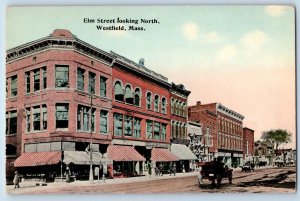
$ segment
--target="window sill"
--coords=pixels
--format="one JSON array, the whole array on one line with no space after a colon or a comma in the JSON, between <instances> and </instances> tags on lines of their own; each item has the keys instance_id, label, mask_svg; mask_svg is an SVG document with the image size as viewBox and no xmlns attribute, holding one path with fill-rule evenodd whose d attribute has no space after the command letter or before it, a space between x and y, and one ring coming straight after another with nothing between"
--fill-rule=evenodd
<instances>
[{"instance_id":1,"label":"window sill","mask_svg":"<svg viewBox=\"0 0 300 201\"><path fill-rule=\"evenodd\" d=\"M89 131L77 130L78 133L84 133L91 134L91 132ZM96 134L97 133L93 131L92 134Z\"/></svg>"},{"instance_id":2,"label":"window sill","mask_svg":"<svg viewBox=\"0 0 300 201\"><path fill-rule=\"evenodd\" d=\"M42 133L48 130L32 130L34 131L26 132L26 134L33 134L38 133Z\"/></svg>"},{"instance_id":3,"label":"window sill","mask_svg":"<svg viewBox=\"0 0 300 201\"><path fill-rule=\"evenodd\" d=\"M6 137L13 137L17 136L17 134L6 134Z\"/></svg>"}]
</instances>

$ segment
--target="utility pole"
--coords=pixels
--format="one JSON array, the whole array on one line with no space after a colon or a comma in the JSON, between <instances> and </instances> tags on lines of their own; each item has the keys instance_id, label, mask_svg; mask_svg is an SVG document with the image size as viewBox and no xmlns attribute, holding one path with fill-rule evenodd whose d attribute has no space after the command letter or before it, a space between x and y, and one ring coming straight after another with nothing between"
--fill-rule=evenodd
<instances>
[{"instance_id":1,"label":"utility pole","mask_svg":"<svg viewBox=\"0 0 300 201\"><path fill-rule=\"evenodd\" d=\"M93 103L92 101L93 97L93 90L94 90L93 86L89 86L91 87L92 87L92 88L89 95L90 95L90 142L89 147L90 163L89 178L89 182L92 183L94 182L93 165L93 163L92 158L93 160L92 153L92 144L93 146L92 142L93 138L92 133L93 135L92 125L93 127L92 122L92 111L93 113L92 109Z\"/></svg>"}]
</instances>

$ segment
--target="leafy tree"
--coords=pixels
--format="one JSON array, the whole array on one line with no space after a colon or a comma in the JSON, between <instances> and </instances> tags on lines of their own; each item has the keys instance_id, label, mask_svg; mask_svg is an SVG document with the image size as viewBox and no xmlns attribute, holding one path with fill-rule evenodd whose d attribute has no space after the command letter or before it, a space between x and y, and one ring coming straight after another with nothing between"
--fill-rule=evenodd
<instances>
[{"instance_id":1,"label":"leafy tree","mask_svg":"<svg viewBox=\"0 0 300 201\"><path fill-rule=\"evenodd\" d=\"M279 145L284 143L291 142L291 132L290 132L286 130L280 129L275 129L277 130L272 130L264 131L262 134L261 139L263 139L265 141L270 140L274 142L276 147L276 150L278 150Z\"/></svg>"}]
</instances>

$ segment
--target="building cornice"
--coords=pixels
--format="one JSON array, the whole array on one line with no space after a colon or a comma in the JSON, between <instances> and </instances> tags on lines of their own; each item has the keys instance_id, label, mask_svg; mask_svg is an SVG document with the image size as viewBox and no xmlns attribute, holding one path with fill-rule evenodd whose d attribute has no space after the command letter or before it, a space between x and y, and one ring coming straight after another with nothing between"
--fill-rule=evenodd
<instances>
[{"instance_id":1,"label":"building cornice","mask_svg":"<svg viewBox=\"0 0 300 201\"><path fill-rule=\"evenodd\" d=\"M231 117L237 120L242 121L243 121L244 117L244 116L226 107L219 103L218 104L217 102L216 107L217 112L219 112Z\"/></svg>"}]
</instances>

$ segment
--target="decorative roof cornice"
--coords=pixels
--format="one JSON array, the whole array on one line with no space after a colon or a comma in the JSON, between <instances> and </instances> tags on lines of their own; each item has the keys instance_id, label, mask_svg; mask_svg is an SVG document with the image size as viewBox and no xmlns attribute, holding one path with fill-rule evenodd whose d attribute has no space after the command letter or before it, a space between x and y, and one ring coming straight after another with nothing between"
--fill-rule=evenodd
<instances>
[{"instance_id":1,"label":"decorative roof cornice","mask_svg":"<svg viewBox=\"0 0 300 201\"><path fill-rule=\"evenodd\" d=\"M16 47L11 49L7 50L6 58L6 62L9 63L32 54L48 49L54 48L69 49L78 50L76 51L81 52L93 57L101 61L110 65L111 65L114 59L110 54L85 42L77 38L71 38L73 39L65 38L61 38L55 37L50 35L50 36L39 39Z\"/></svg>"},{"instance_id":2,"label":"decorative roof cornice","mask_svg":"<svg viewBox=\"0 0 300 201\"><path fill-rule=\"evenodd\" d=\"M240 121L242 121L244 118L244 116L230 109L229 109L221 104L219 103L217 103L216 106L217 111L229 116Z\"/></svg>"}]
</instances>

